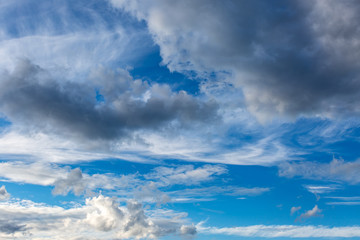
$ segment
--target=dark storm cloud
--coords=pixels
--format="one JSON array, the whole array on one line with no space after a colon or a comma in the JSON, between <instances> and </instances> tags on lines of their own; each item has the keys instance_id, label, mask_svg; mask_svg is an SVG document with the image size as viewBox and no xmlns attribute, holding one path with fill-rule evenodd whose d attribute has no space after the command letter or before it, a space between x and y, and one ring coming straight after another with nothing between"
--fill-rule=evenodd
<instances>
[{"instance_id":1,"label":"dark storm cloud","mask_svg":"<svg viewBox=\"0 0 360 240\"><path fill-rule=\"evenodd\" d=\"M360 17L360 2L351 0L341 1L303 1L254 1L250 0L236 1L220 1L216 0L184 1L125 1L111 0L113 4L130 12L139 18L146 20L156 43L160 45L163 61L170 69L182 72L195 71L200 75L218 71L229 71L232 75L232 82L243 90L249 109L261 118L281 114L295 116L299 114L318 114L329 116L345 113L359 113L358 101L360 97L360 41L360 28L358 24Z\"/></svg>"},{"instance_id":2,"label":"dark storm cloud","mask_svg":"<svg viewBox=\"0 0 360 240\"><path fill-rule=\"evenodd\" d=\"M180 126L193 124L195 122L209 120L216 117L217 105L214 101L201 101L183 92L173 93L167 85L157 85L151 86L140 80L133 80L125 71L117 73L100 70L94 73L92 78L82 82L59 81L52 78L49 73L28 61L24 60L20 62L12 73L3 75L0 85L1 89L0 96L0 109L15 125L24 126L28 129L62 133L78 136L107 139L115 138L139 129L156 129L166 126L171 122L176 121ZM96 91L100 92L101 96L96 97Z\"/></svg>"}]
</instances>

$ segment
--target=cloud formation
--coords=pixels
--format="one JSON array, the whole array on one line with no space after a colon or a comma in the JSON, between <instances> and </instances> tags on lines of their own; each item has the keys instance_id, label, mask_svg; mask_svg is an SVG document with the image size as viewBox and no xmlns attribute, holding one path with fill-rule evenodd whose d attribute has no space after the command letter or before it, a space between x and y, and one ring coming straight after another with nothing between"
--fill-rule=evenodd
<instances>
[{"instance_id":1,"label":"cloud formation","mask_svg":"<svg viewBox=\"0 0 360 240\"><path fill-rule=\"evenodd\" d=\"M296 220L298 221L309 218L313 217L320 216L321 211L322 212L321 208L320 210L316 204L313 209L307 211L299 216Z\"/></svg>"},{"instance_id":2,"label":"cloud formation","mask_svg":"<svg viewBox=\"0 0 360 240\"><path fill-rule=\"evenodd\" d=\"M176 185L174 184L183 185L197 185L203 182L206 182L214 179L214 175L215 176L221 175L227 172L227 170L224 166L216 165L205 165L201 167L196 168L192 165L186 165L180 166L174 168L168 167L158 167L154 169L152 173L146 175L145 178L154 180L159 182L158 184L166 186L169 185Z\"/></svg>"},{"instance_id":3,"label":"cloud formation","mask_svg":"<svg viewBox=\"0 0 360 240\"><path fill-rule=\"evenodd\" d=\"M16 126L26 126L26 129L60 134L76 137L95 139L112 139L126 135L138 129L155 129L168 126L173 122L182 125L192 124L197 122L207 121L216 118L217 104L213 101L202 101L183 92L172 92L168 85L157 85L149 86L147 82L132 79L130 75L124 70L119 70L118 73L108 72L102 69L93 73L92 79L86 83L73 82L53 79L47 71L27 60L21 60L13 72L6 75L0 83L2 90L0 96L0 109L10 120ZM103 99L99 101L99 93Z\"/></svg>"},{"instance_id":4,"label":"cloud formation","mask_svg":"<svg viewBox=\"0 0 360 240\"><path fill-rule=\"evenodd\" d=\"M290 215L292 215L297 212L301 209L301 206L295 207L296 206L292 207L290 211Z\"/></svg>"},{"instance_id":5,"label":"cloud formation","mask_svg":"<svg viewBox=\"0 0 360 240\"><path fill-rule=\"evenodd\" d=\"M52 193L55 195L66 195L70 192L72 192L76 195L91 195L96 190L100 189L107 190L122 189L131 187L135 187L143 182L136 177L138 176L132 174L126 175L120 175L116 176L112 174L92 174L92 175L84 173L78 168L72 169L69 167L60 167L54 164L38 162L32 163L15 161L10 162L4 162L0 163L0 180L5 181L25 184L34 184L44 186L54 186ZM4 197L7 193L5 188L1 188Z\"/></svg>"},{"instance_id":6,"label":"cloud formation","mask_svg":"<svg viewBox=\"0 0 360 240\"><path fill-rule=\"evenodd\" d=\"M340 114L358 114L360 109L354 100L359 98L360 77L358 55L360 50L358 25L354 24L358 21L360 8L356 1L327 1L319 0L312 3L305 1L276 1L276 3L264 1L189 1L143 1L109 0L115 6L131 13L140 20L145 20L155 42L159 45L163 62L171 71L188 72L195 72L200 76L208 76L213 73L229 73L229 81L241 89L245 97L249 110L261 120L278 115L294 116L301 115L321 115L331 117Z\"/></svg>"},{"instance_id":7,"label":"cloud formation","mask_svg":"<svg viewBox=\"0 0 360 240\"><path fill-rule=\"evenodd\" d=\"M360 167L360 159L352 162L346 162L343 160L334 158L330 163L326 163L312 162L308 161L295 163L297 162L289 163L290 162L280 164L279 169L279 176L292 178L291 177L298 176L309 179L327 180L334 181L338 181L347 183L352 184L356 184L360 182L360 177L358 174ZM322 187L319 189L313 188L311 192L318 193L322 193L313 191L330 190L334 189L330 187Z\"/></svg>"},{"instance_id":8,"label":"cloud formation","mask_svg":"<svg viewBox=\"0 0 360 240\"><path fill-rule=\"evenodd\" d=\"M75 208L65 209L55 206L49 206L32 202L28 200L20 200L0 203L0 237L3 239L36 239L40 238L45 239L106 239L139 239L143 238L150 239L155 239L161 236L169 235L188 236L196 234L196 230L192 229L190 224L183 218L183 214L169 211L160 211L156 217L150 217L141 204L133 200L128 202L126 206L119 206L118 202L111 198L100 195L99 196L87 199L85 205Z\"/></svg>"},{"instance_id":9,"label":"cloud formation","mask_svg":"<svg viewBox=\"0 0 360 240\"><path fill-rule=\"evenodd\" d=\"M4 185L3 184L0 188L0 201L8 200L10 197L10 195L7 191Z\"/></svg>"},{"instance_id":10,"label":"cloud formation","mask_svg":"<svg viewBox=\"0 0 360 240\"><path fill-rule=\"evenodd\" d=\"M222 234L234 236L245 237L252 237L275 238L285 238L283 237L295 238L352 238L360 236L360 227L356 226L346 227L338 227L316 226L309 225L307 226L285 225L256 225L240 227L226 228L209 227L205 227L198 225L198 229L199 233L212 234Z\"/></svg>"},{"instance_id":11,"label":"cloud formation","mask_svg":"<svg viewBox=\"0 0 360 240\"><path fill-rule=\"evenodd\" d=\"M124 67L145 54L153 50L152 41L147 32L137 24L111 8L109 4L93 0L78 2L67 0L61 1L55 0L50 3L45 1L38 2L34 0L29 1L19 0L6 3L2 2L0 6L0 69L14 69L17 58L27 58L36 63L61 75L64 69L69 75L86 74L92 67L103 65L115 65ZM126 23L118 20L126 18Z\"/></svg>"}]
</instances>

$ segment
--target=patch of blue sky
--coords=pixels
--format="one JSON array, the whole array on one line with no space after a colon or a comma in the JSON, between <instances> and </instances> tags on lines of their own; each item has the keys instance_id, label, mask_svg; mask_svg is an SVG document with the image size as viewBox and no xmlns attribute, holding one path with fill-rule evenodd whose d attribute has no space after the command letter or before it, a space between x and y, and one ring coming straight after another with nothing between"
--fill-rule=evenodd
<instances>
[{"instance_id":1,"label":"patch of blue sky","mask_svg":"<svg viewBox=\"0 0 360 240\"><path fill-rule=\"evenodd\" d=\"M11 122L7 119L5 118L1 118L0 116L0 130L7 127L11 126Z\"/></svg>"},{"instance_id":2,"label":"patch of blue sky","mask_svg":"<svg viewBox=\"0 0 360 240\"><path fill-rule=\"evenodd\" d=\"M175 72L170 72L168 68L161 63L162 59L160 55L160 51L159 47L155 45L152 51L142 57L133 63L133 67L130 71L131 75L136 79L139 78L152 83L167 84L171 86L174 91L179 91L183 90L190 94L195 95L199 94L199 80L191 78L181 73Z\"/></svg>"},{"instance_id":3,"label":"patch of blue sky","mask_svg":"<svg viewBox=\"0 0 360 240\"><path fill-rule=\"evenodd\" d=\"M84 203L84 196L77 196L72 193L65 195L52 195L53 186L44 186L33 184L17 183L6 181L0 181L0 185L4 185L9 193L11 194L11 198L13 199L30 200L36 203L43 203L51 206L56 205L61 206L65 208L71 208L72 203L76 202L80 204Z\"/></svg>"}]
</instances>

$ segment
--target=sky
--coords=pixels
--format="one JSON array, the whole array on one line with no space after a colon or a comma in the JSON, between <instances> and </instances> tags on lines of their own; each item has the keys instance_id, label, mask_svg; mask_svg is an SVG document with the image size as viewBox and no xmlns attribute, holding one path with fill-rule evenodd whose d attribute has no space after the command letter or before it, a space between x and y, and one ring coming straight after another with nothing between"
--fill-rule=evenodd
<instances>
[{"instance_id":1,"label":"sky","mask_svg":"<svg viewBox=\"0 0 360 240\"><path fill-rule=\"evenodd\" d=\"M360 2L355 0L280 0L274 1L256 0L77 0L0 0L0 239L60 240L177 239L221 240L360 239L360 104Z\"/></svg>"}]
</instances>

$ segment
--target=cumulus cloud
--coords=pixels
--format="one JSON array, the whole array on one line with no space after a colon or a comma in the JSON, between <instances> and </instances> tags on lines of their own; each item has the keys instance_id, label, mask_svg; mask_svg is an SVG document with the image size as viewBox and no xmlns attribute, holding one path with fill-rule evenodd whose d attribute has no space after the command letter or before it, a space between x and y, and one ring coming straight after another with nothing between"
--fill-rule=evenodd
<instances>
[{"instance_id":1,"label":"cumulus cloud","mask_svg":"<svg viewBox=\"0 0 360 240\"><path fill-rule=\"evenodd\" d=\"M156 84L150 87L147 82L132 79L126 70L120 70L116 73L103 70L95 71L92 76L93 82L89 81L85 84L53 79L47 71L31 63L28 59L19 62L15 70L4 77L0 83L2 90L0 96L0 109L10 120L16 126L26 126L26 129L60 134L64 133L69 136L82 137L93 139L111 139L123 136L132 131L139 129L155 129L169 125L173 120L182 125L191 124L198 121L207 121L216 118L217 104L213 101L202 101L183 92L172 92L169 86ZM97 99L96 89L104 100Z\"/></svg>"},{"instance_id":2,"label":"cumulus cloud","mask_svg":"<svg viewBox=\"0 0 360 240\"><path fill-rule=\"evenodd\" d=\"M212 234L223 234L232 236L247 237L281 238L287 237L292 238L334 238L338 237L343 238L351 238L360 236L360 227L356 226L344 227L338 227L316 226L309 225L307 226L285 225L257 225L236 227L228 228L206 227L197 224L197 226L199 233Z\"/></svg>"},{"instance_id":3,"label":"cumulus cloud","mask_svg":"<svg viewBox=\"0 0 360 240\"><path fill-rule=\"evenodd\" d=\"M308 162L310 161L300 162L284 163L280 164L279 169L279 175L285 177L290 177L300 176L304 178L335 181L345 182L351 184L356 184L360 182L360 178L358 174L358 171L360 167L360 159L352 162L347 162L341 159L334 158L330 163ZM321 190L325 190L324 188ZM317 189L313 189L314 191Z\"/></svg>"},{"instance_id":4,"label":"cumulus cloud","mask_svg":"<svg viewBox=\"0 0 360 240\"><path fill-rule=\"evenodd\" d=\"M32 202L28 200L20 200L9 202L0 203L0 235L2 239L36 239L40 238L63 239L77 239L81 238L88 239L111 239L115 238L126 239L155 239L161 236L169 235L188 236L196 234L196 230L192 229L186 219L184 219L182 213L176 213L169 211L159 211L157 215L150 216L144 209L142 205L134 200L129 201L126 206L119 206L119 203L114 199L100 195L100 196L87 199L85 205L74 208L66 209L55 206L49 206Z\"/></svg>"},{"instance_id":5,"label":"cumulus cloud","mask_svg":"<svg viewBox=\"0 0 360 240\"><path fill-rule=\"evenodd\" d=\"M114 5L134 15L140 20L145 20L155 42L159 45L163 62L170 70L182 72L195 72L201 76L217 73L229 72L229 81L241 89L244 94L249 110L263 120L278 114L294 116L301 114L309 115L340 116L337 114L359 114L359 108L354 99L359 99L359 66L358 55L360 50L358 25L354 24L359 20L359 4L355 1L325 1L319 0L314 3L306 1L276 1L276 3L251 1L162 1L142 1L110 0Z\"/></svg>"},{"instance_id":6,"label":"cumulus cloud","mask_svg":"<svg viewBox=\"0 0 360 240\"><path fill-rule=\"evenodd\" d=\"M7 191L4 185L3 184L0 188L0 201L8 200L10 197L10 195Z\"/></svg>"}]
</instances>

